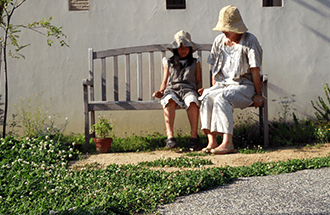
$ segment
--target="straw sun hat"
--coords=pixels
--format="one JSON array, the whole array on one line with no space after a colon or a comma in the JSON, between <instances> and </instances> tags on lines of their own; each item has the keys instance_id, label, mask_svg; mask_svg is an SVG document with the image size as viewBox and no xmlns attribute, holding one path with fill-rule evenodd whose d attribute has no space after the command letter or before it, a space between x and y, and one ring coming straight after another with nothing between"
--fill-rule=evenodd
<instances>
[{"instance_id":1,"label":"straw sun hat","mask_svg":"<svg viewBox=\"0 0 330 215\"><path fill-rule=\"evenodd\" d=\"M181 45L181 44L185 46L186 47L192 47L193 52L194 52L199 48L198 45L191 41L191 37L189 33L183 30L182 30L178 32L174 35L174 41L167 46L168 49L172 52L173 52L173 49L178 49Z\"/></svg>"},{"instance_id":2,"label":"straw sun hat","mask_svg":"<svg viewBox=\"0 0 330 215\"><path fill-rule=\"evenodd\" d=\"M240 34L242 34L248 30L244 23L239 11L237 7L230 5L221 9L219 15L219 19L217 24L215 28L212 29L215 31L219 31L232 32Z\"/></svg>"}]
</instances>

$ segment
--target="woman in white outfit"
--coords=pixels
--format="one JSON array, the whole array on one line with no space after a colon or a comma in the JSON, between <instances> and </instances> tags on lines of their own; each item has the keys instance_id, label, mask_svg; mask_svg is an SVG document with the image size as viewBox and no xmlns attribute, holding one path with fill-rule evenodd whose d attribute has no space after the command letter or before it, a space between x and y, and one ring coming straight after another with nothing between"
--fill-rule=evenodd
<instances>
[{"instance_id":1,"label":"woman in white outfit","mask_svg":"<svg viewBox=\"0 0 330 215\"><path fill-rule=\"evenodd\" d=\"M252 34L247 32L247 29L236 6L229 5L221 9L217 26L212 30L224 32L216 37L213 44L208 60L209 64L213 65L212 70L212 80L213 86L204 90L202 96L199 98L202 102L200 107L201 125L203 131L208 138L208 143L207 147L203 149L204 152L216 154L226 154L234 151L234 147L232 139L233 133L233 107L237 107L242 109L249 106L253 103L256 108L262 105L263 101L260 77L260 70L262 63L262 49L256 37ZM223 140L219 146L216 139L216 135L223 135Z\"/></svg>"}]
</instances>

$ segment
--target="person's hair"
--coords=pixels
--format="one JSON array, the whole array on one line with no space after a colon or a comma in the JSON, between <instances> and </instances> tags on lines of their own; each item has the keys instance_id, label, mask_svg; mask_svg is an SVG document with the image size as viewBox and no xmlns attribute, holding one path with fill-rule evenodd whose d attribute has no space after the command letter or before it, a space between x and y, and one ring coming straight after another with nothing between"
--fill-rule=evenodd
<instances>
[{"instance_id":1,"label":"person's hair","mask_svg":"<svg viewBox=\"0 0 330 215\"><path fill-rule=\"evenodd\" d=\"M180 59L183 60L181 59L186 59L187 61L187 66L189 66L193 63L194 59L193 56L193 52L192 47L189 47L189 51L190 50L187 56L183 58L180 58L180 56L178 52L178 49L173 49L173 56L169 59L170 63L174 64L172 65L176 65L178 64Z\"/></svg>"}]
</instances>

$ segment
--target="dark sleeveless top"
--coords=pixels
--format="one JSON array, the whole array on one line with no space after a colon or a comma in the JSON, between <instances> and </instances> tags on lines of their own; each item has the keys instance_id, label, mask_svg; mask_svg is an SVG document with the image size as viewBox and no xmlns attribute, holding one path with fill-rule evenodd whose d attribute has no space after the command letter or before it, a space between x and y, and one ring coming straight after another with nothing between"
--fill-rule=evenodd
<instances>
[{"instance_id":1,"label":"dark sleeveless top","mask_svg":"<svg viewBox=\"0 0 330 215\"><path fill-rule=\"evenodd\" d=\"M196 64L198 60L194 58L193 62L190 66L184 65L180 66L179 63L175 65L169 61L168 62L169 75L166 89L165 89L163 98L167 95L171 93L175 93L176 94L182 99L183 99L188 95L194 95L198 97L196 81L196 72L197 68Z\"/></svg>"}]
</instances>

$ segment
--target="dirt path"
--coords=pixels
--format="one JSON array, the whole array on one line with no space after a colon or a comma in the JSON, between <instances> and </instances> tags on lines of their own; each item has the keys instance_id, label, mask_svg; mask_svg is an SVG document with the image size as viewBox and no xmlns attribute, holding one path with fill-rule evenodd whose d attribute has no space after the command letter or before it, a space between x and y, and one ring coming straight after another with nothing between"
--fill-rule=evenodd
<instances>
[{"instance_id":1,"label":"dirt path","mask_svg":"<svg viewBox=\"0 0 330 215\"><path fill-rule=\"evenodd\" d=\"M310 158L323 157L330 156L330 142L319 147L305 147L300 149L296 148L292 149L286 148L263 153L251 154L244 154L236 153L224 155L219 155L201 156L201 158L206 159L210 159L213 163L212 167L231 166L247 166L253 163L258 162L269 162L284 161L294 159ZM174 158L182 156L186 156L185 153L180 153L173 151L167 151L162 151L142 152L134 153L136 152L128 153L107 153L101 154L91 155L87 158L82 160L72 162L72 166L81 166L95 162L100 164L104 164L105 166L116 163L117 164L137 164L143 161L151 161L164 158ZM175 171L175 168L170 169Z\"/></svg>"}]
</instances>

